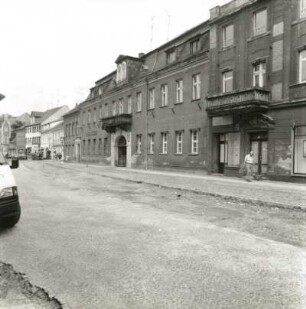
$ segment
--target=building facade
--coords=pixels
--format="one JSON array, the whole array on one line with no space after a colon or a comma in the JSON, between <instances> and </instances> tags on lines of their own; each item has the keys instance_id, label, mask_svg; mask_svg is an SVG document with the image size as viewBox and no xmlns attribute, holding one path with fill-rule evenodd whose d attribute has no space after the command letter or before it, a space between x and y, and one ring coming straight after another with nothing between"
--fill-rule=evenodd
<instances>
[{"instance_id":1,"label":"building facade","mask_svg":"<svg viewBox=\"0 0 306 309\"><path fill-rule=\"evenodd\" d=\"M69 141L71 155L81 161L93 161L111 165L141 168L183 168L212 173L221 173L227 175L238 175L239 167L245 156L252 149L255 153L255 169L258 174L277 179L305 179L306 171L306 0L233 0L227 4L211 8L208 20L147 54L139 54L138 58L121 55L115 60L118 69L96 82L87 99L79 105L78 110L65 120L65 129L70 121L78 124L73 129L65 130L65 140Z\"/></svg>"}]
</instances>

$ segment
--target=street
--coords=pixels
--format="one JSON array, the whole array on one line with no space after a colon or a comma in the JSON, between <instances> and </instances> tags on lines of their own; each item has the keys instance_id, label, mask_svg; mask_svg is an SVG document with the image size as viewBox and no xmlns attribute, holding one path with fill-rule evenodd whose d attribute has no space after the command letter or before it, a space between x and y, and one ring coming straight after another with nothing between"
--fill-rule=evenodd
<instances>
[{"instance_id":1,"label":"street","mask_svg":"<svg viewBox=\"0 0 306 309\"><path fill-rule=\"evenodd\" d=\"M305 211L254 206L198 194L139 183L134 183L94 174L75 168L67 168L65 164L50 164L46 161L20 161L20 167L14 173L18 186L22 211L21 221L13 229L0 232L0 261L11 264L17 272L24 273L31 283L44 289L63 304L63 308L84 309L135 309L197 309L221 308L300 309L306 308L306 240Z\"/></svg>"}]
</instances>

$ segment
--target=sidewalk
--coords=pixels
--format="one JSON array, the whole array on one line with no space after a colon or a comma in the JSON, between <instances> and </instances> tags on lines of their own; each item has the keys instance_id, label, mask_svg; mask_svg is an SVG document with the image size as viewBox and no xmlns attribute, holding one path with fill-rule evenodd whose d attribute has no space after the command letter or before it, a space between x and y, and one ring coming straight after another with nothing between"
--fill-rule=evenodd
<instances>
[{"instance_id":1,"label":"sidewalk","mask_svg":"<svg viewBox=\"0 0 306 309\"><path fill-rule=\"evenodd\" d=\"M266 180L260 181L247 182L241 178L207 175L194 175L192 174L163 171L133 169L104 166L92 164L74 163L61 163L62 168L72 169L112 178L155 185L163 187L173 188L179 190L185 190L201 194L220 197L234 201L250 203L256 205L294 209L300 209L306 211L306 188L305 184L301 184L271 181ZM59 165L58 161L50 164Z\"/></svg>"}]
</instances>

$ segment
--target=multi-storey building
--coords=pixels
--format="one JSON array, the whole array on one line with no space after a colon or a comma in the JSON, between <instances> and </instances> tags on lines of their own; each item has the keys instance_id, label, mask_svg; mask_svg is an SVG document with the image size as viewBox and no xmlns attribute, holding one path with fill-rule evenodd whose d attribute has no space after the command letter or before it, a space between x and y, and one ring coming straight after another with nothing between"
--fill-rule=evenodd
<instances>
[{"instance_id":1,"label":"multi-storey building","mask_svg":"<svg viewBox=\"0 0 306 309\"><path fill-rule=\"evenodd\" d=\"M263 174L278 178L288 176L306 175L306 36L305 0L240 1L236 0L221 7L217 6L210 11L210 81L207 111L210 121L210 171L236 175L240 163L246 154L251 148L255 153L256 172Z\"/></svg>"},{"instance_id":2,"label":"multi-storey building","mask_svg":"<svg viewBox=\"0 0 306 309\"><path fill-rule=\"evenodd\" d=\"M51 145L52 140L48 138L49 134L44 135L43 132L49 130L63 122L62 115L68 112L69 108L66 106L61 106L42 112L33 111L30 115L30 124L25 127L26 133L25 131L26 145L27 153L34 153L40 151L42 151L44 155L46 155L46 151L51 149L53 146L53 144Z\"/></svg>"},{"instance_id":3,"label":"multi-storey building","mask_svg":"<svg viewBox=\"0 0 306 309\"><path fill-rule=\"evenodd\" d=\"M117 70L97 81L86 100L79 105L78 129L72 148L79 151L80 160L97 161L112 165L149 168L170 167L191 168L203 171L236 175L246 153L252 149L255 153L256 173L280 178L306 175L306 0L233 0L227 4L210 9L210 19L147 54L139 54L138 58L121 55L116 60Z\"/></svg>"},{"instance_id":4,"label":"multi-storey building","mask_svg":"<svg viewBox=\"0 0 306 309\"><path fill-rule=\"evenodd\" d=\"M8 154L9 150L10 139L11 135L11 123L9 118L8 115L5 115L1 117L0 122L0 152L3 153Z\"/></svg>"},{"instance_id":5,"label":"multi-storey building","mask_svg":"<svg viewBox=\"0 0 306 309\"><path fill-rule=\"evenodd\" d=\"M64 121L64 156L65 160L75 160L79 162L81 161L80 143L80 139L78 135L78 129L79 111L79 107L77 104L77 106L67 113L63 115Z\"/></svg>"}]
</instances>

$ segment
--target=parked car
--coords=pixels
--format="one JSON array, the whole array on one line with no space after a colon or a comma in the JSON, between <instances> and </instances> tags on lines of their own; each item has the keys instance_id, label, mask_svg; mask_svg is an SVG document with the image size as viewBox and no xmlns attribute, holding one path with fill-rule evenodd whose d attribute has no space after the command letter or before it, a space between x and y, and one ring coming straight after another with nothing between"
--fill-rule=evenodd
<instances>
[{"instance_id":1,"label":"parked car","mask_svg":"<svg viewBox=\"0 0 306 309\"><path fill-rule=\"evenodd\" d=\"M19 167L19 160L16 158L6 159L4 155L0 152L0 227L11 227L15 225L19 221L21 212L16 182L13 174L11 170Z\"/></svg>"}]
</instances>

